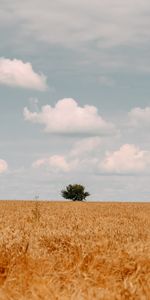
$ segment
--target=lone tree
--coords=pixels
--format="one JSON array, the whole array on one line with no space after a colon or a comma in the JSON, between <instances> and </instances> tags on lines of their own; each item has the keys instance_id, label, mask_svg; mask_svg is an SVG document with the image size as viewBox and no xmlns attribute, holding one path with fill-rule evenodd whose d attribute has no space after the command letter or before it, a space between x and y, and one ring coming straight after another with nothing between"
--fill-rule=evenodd
<instances>
[{"instance_id":1,"label":"lone tree","mask_svg":"<svg viewBox=\"0 0 150 300\"><path fill-rule=\"evenodd\" d=\"M71 184L67 186L66 189L61 191L61 195L66 199L72 200L75 201L81 201L85 200L86 196L87 197L91 195L87 192L85 192L85 187L79 184L75 184L71 185Z\"/></svg>"}]
</instances>

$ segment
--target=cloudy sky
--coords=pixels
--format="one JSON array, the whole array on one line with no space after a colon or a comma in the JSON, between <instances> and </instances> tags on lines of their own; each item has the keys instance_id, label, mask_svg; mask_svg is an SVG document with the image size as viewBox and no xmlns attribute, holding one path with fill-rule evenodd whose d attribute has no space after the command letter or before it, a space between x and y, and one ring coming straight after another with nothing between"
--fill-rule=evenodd
<instances>
[{"instance_id":1,"label":"cloudy sky","mask_svg":"<svg viewBox=\"0 0 150 300\"><path fill-rule=\"evenodd\" d=\"M60 190L70 183L83 183L91 194L89 200L112 201L149 201L150 185L150 77L150 0L75 0L28 0L24 1L16 0L1 0L0 7L0 141L0 199L33 199L36 193L43 199L61 199Z\"/></svg>"}]
</instances>

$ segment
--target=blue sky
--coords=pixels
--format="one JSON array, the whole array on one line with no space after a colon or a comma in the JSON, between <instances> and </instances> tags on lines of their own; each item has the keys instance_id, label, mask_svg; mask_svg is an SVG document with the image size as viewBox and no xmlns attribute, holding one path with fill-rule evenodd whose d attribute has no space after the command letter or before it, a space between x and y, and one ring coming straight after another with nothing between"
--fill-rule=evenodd
<instances>
[{"instance_id":1,"label":"blue sky","mask_svg":"<svg viewBox=\"0 0 150 300\"><path fill-rule=\"evenodd\" d=\"M150 122L150 36L149 32L150 22L150 3L146 0L108 0L78 1L62 0L50 1L28 0L24 1L1 1L0 14L0 116L1 123L0 130L0 199L31 199L38 193L41 199L61 199L60 190L70 183L81 183L85 185L91 194L90 200L111 201L149 201L150 159L150 142L149 138Z\"/></svg>"}]
</instances>

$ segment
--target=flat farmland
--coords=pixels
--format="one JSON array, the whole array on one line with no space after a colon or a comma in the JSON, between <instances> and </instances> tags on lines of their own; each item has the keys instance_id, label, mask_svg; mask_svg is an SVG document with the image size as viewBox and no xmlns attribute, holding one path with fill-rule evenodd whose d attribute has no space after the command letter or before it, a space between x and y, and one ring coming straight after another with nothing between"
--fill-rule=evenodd
<instances>
[{"instance_id":1,"label":"flat farmland","mask_svg":"<svg viewBox=\"0 0 150 300\"><path fill-rule=\"evenodd\" d=\"M0 201L0 300L53 300L57 299L72 300L84 300L102 299L106 300L133 299L146 300L150 299L150 203L105 203L47 202L13 201Z\"/></svg>"}]
</instances>

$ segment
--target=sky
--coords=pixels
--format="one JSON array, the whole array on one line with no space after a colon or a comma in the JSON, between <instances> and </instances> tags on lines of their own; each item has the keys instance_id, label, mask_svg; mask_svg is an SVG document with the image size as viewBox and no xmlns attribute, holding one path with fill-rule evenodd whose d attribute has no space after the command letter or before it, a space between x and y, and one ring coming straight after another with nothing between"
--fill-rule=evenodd
<instances>
[{"instance_id":1,"label":"sky","mask_svg":"<svg viewBox=\"0 0 150 300\"><path fill-rule=\"evenodd\" d=\"M24 1L16 0L0 0L0 136L0 199L32 199L38 194L40 199L55 200L62 200L60 192L68 184L78 183L83 184L91 195L89 201L149 201L150 189L150 81L150 2L146 0L81 0L42 0L28 0Z\"/></svg>"}]
</instances>

